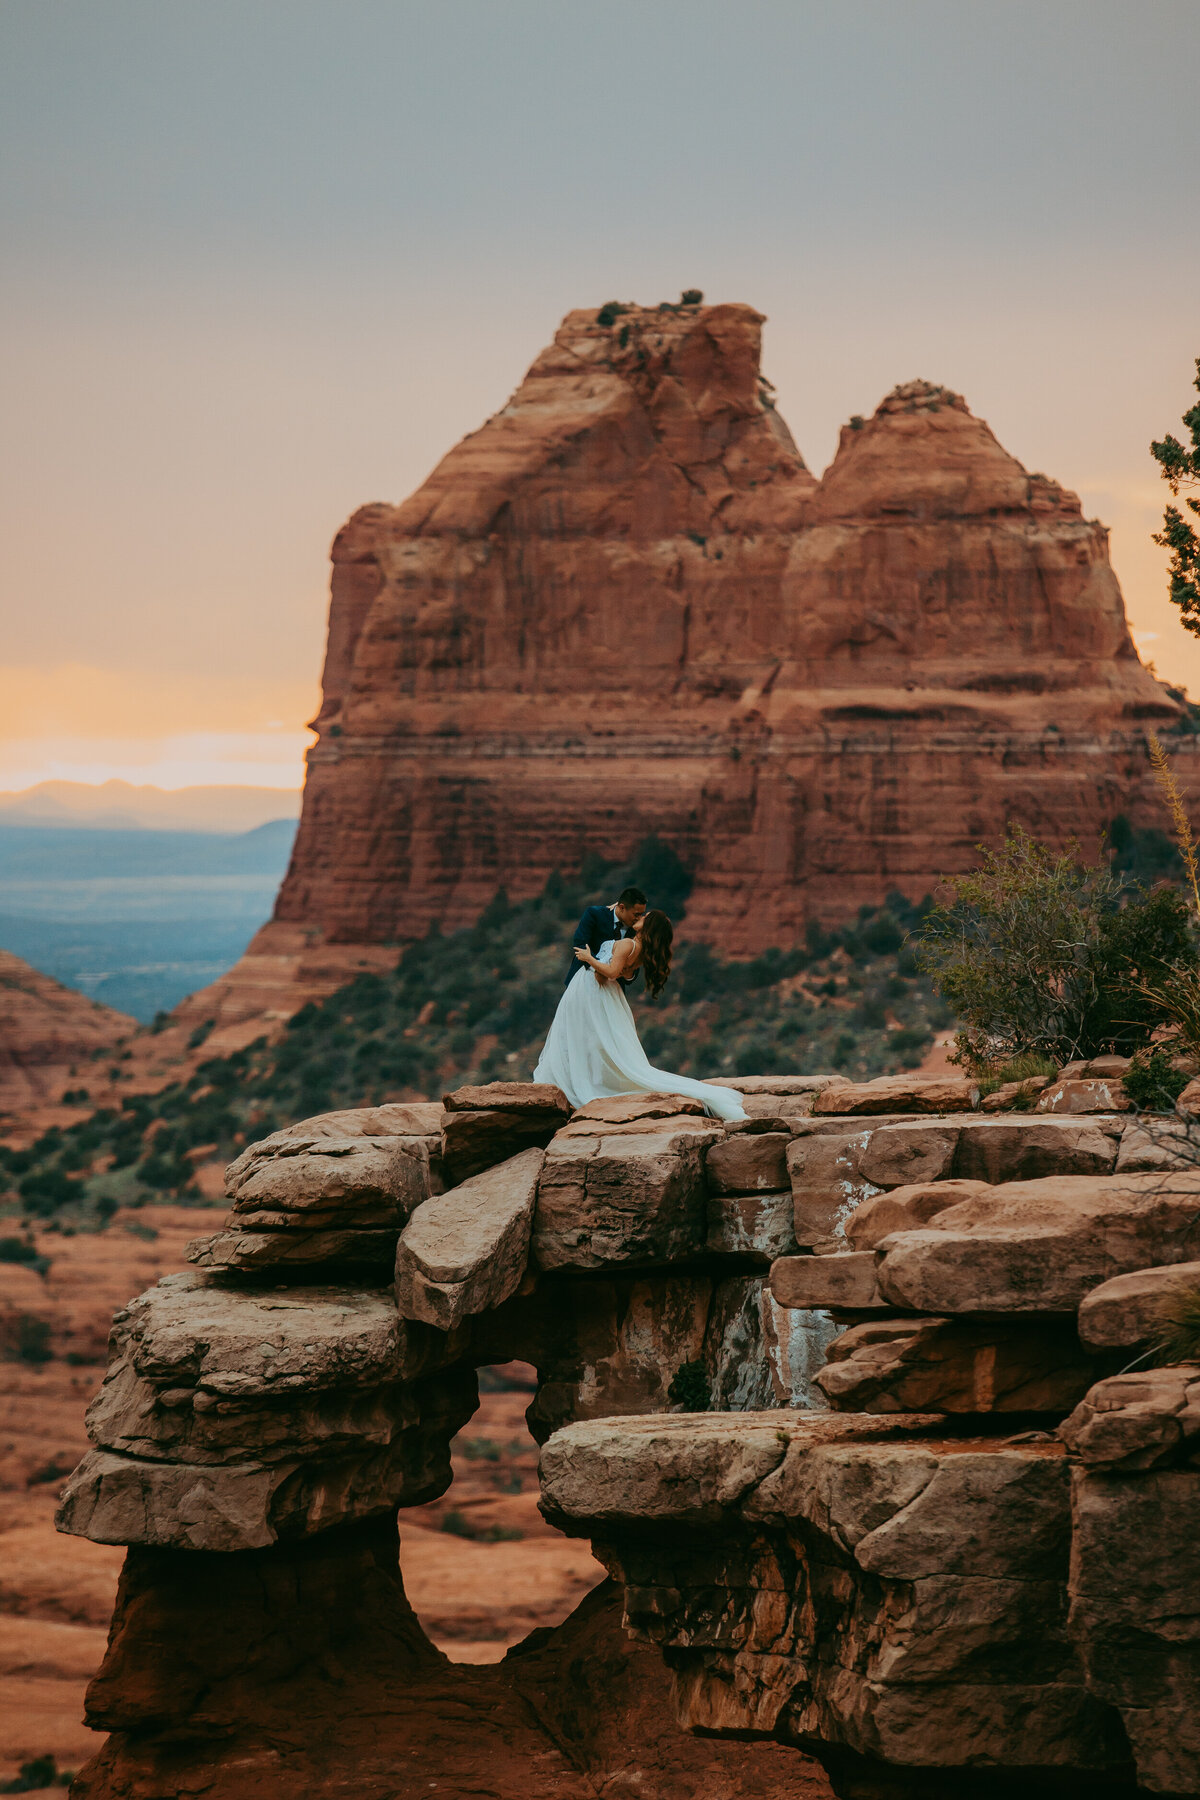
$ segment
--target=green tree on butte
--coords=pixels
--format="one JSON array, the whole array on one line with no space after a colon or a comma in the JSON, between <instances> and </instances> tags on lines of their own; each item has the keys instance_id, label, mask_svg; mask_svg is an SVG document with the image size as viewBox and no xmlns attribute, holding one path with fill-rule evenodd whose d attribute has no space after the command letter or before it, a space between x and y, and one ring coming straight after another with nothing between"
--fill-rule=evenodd
<instances>
[{"instance_id":1,"label":"green tree on butte","mask_svg":"<svg viewBox=\"0 0 1200 1800\"><path fill-rule=\"evenodd\" d=\"M1179 607L1182 624L1192 633L1200 635L1200 533L1176 506L1168 504L1165 510L1163 530L1154 535L1154 541L1171 552L1169 567L1170 598ZM1182 421L1190 435L1191 449L1171 434L1151 444L1151 451L1174 497L1179 498L1181 489L1200 488L1200 403L1185 412ZM1189 495L1184 503L1189 512L1200 519L1200 500ZM1195 387L1200 391L1200 358L1197 358Z\"/></svg>"}]
</instances>

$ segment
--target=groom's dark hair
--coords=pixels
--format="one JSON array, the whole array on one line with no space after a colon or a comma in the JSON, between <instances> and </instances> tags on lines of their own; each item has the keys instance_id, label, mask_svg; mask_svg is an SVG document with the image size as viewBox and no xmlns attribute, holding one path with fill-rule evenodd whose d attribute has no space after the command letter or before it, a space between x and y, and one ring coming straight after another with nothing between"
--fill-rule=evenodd
<instances>
[{"instance_id":1,"label":"groom's dark hair","mask_svg":"<svg viewBox=\"0 0 1200 1800\"><path fill-rule=\"evenodd\" d=\"M646 897L642 890L634 886L628 886L621 891L618 897L617 905L634 906L647 904Z\"/></svg>"}]
</instances>

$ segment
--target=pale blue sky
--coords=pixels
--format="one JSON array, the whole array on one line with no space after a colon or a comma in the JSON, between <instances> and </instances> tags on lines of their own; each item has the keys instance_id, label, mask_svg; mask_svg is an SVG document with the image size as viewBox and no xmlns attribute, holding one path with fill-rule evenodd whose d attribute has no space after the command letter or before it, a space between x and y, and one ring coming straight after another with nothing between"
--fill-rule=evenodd
<instances>
[{"instance_id":1,"label":"pale blue sky","mask_svg":"<svg viewBox=\"0 0 1200 1800\"><path fill-rule=\"evenodd\" d=\"M501 404L566 309L616 296L655 301L697 284L713 299L747 299L769 315L764 361L801 449L818 471L830 457L840 422L915 374L956 386L1020 459L1069 483L1114 529L1114 556L1146 654L1200 692L1200 647L1183 639L1163 601L1162 556L1148 541L1163 499L1145 444L1178 422L1200 341L1200 240L1195 211L1200 11L1193 0L867 1L712 0L390 0L3 0L0 4L0 332L5 348L0 570L7 614L0 787L52 773L291 781L322 652L328 540L356 503L403 497L450 445Z\"/></svg>"}]
</instances>

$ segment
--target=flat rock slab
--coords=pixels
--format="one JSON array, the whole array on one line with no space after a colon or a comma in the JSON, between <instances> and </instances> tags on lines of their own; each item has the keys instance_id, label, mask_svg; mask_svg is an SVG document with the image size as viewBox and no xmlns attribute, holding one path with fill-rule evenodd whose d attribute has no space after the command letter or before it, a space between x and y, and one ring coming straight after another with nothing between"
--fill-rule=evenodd
<instances>
[{"instance_id":1,"label":"flat rock slab","mask_svg":"<svg viewBox=\"0 0 1200 1800\"><path fill-rule=\"evenodd\" d=\"M418 1207L398 1240L395 1271L396 1302L401 1316L450 1331L465 1318L499 1306L516 1292L525 1274L533 1214L545 1152L533 1147Z\"/></svg>"},{"instance_id":2,"label":"flat rock slab","mask_svg":"<svg viewBox=\"0 0 1200 1800\"><path fill-rule=\"evenodd\" d=\"M560 1115L564 1121L571 1116L572 1107L560 1088L548 1083L495 1082L488 1084L463 1087L443 1096L443 1105L447 1112L473 1112L483 1110L497 1110L509 1113L527 1112L536 1114L553 1113Z\"/></svg>"},{"instance_id":3,"label":"flat rock slab","mask_svg":"<svg viewBox=\"0 0 1200 1800\"><path fill-rule=\"evenodd\" d=\"M532 1260L541 1269L653 1266L694 1254L704 1246L707 1230L703 1150L722 1136L720 1125L689 1127L580 1137L560 1133L549 1147L543 1167L532 1237Z\"/></svg>"},{"instance_id":4,"label":"flat rock slab","mask_svg":"<svg viewBox=\"0 0 1200 1800\"><path fill-rule=\"evenodd\" d=\"M1200 1450L1200 1365L1186 1364L1122 1374L1095 1384L1058 1430L1071 1455L1089 1468L1132 1473L1193 1459Z\"/></svg>"},{"instance_id":5,"label":"flat rock slab","mask_svg":"<svg viewBox=\"0 0 1200 1800\"><path fill-rule=\"evenodd\" d=\"M1176 1289L1189 1287L1200 1290L1200 1260L1139 1270L1112 1278L1087 1294L1079 1305L1078 1333L1082 1343L1094 1350L1134 1347L1151 1339L1159 1325L1163 1301Z\"/></svg>"},{"instance_id":6,"label":"flat rock slab","mask_svg":"<svg viewBox=\"0 0 1200 1800\"><path fill-rule=\"evenodd\" d=\"M797 1096L820 1093L835 1088L849 1088L852 1084L844 1077L835 1075L781 1076L762 1075L745 1077L715 1077L711 1084L727 1087L745 1096Z\"/></svg>"},{"instance_id":7,"label":"flat rock slab","mask_svg":"<svg viewBox=\"0 0 1200 1800\"><path fill-rule=\"evenodd\" d=\"M440 1102L396 1102L368 1108L342 1109L305 1119L283 1128L266 1141L293 1136L372 1137L393 1136L439 1136L442 1128L443 1107Z\"/></svg>"},{"instance_id":8,"label":"flat rock slab","mask_svg":"<svg viewBox=\"0 0 1200 1800\"><path fill-rule=\"evenodd\" d=\"M905 1320L893 1318L854 1326L829 1346L827 1366L816 1375L817 1383L835 1410L874 1413L943 1412L947 1414L1046 1413L1060 1416L1083 1397L1096 1374L1091 1360L1081 1353L1070 1322L985 1322L929 1318Z\"/></svg>"},{"instance_id":9,"label":"flat rock slab","mask_svg":"<svg viewBox=\"0 0 1200 1800\"><path fill-rule=\"evenodd\" d=\"M694 1131L700 1133L705 1144L713 1138L714 1121L701 1113L694 1114L668 1114L608 1123L579 1116L574 1118L555 1133L555 1140L582 1138L629 1136L681 1131ZM722 1123L721 1130L728 1129Z\"/></svg>"},{"instance_id":10,"label":"flat rock slab","mask_svg":"<svg viewBox=\"0 0 1200 1800\"><path fill-rule=\"evenodd\" d=\"M817 1096L815 1113L863 1116L885 1113L931 1114L969 1112L979 1104L979 1090L975 1083L961 1077L900 1075L881 1077L866 1083L826 1088Z\"/></svg>"},{"instance_id":11,"label":"flat rock slab","mask_svg":"<svg viewBox=\"0 0 1200 1800\"><path fill-rule=\"evenodd\" d=\"M594 1531L600 1536L611 1524L672 1522L705 1526L753 1501L761 1484L822 1445L883 1444L925 1439L945 1426L939 1416L886 1419L788 1410L733 1414L692 1414L610 1418L572 1424L555 1433L543 1447L539 1465L543 1509L551 1521L574 1535ZM788 1501L774 1486L752 1513L760 1518Z\"/></svg>"},{"instance_id":12,"label":"flat rock slab","mask_svg":"<svg viewBox=\"0 0 1200 1800\"><path fill-rule=\"evenodd\" d=\"M312 1281L315 1272L356 1272L384 1279L394 1263L399 1227L360 1230L338 1226L307 1229L293 1220L281 1221L278 1229L264 1229L257 1218L236 1224L207 1238L191 1240L186 1249L186 1260L202 1269L256 1272Z\"/></svg>"},{"instance_id":13,"label":"flat rock slab","mask_svg":"<svg viewBox=\"0 0 1200 1800\"><path fill-rule=\"evenodd\" d=\"M937 1314L1029 1312L1074 1313L1087 1292L1116 1275L1183 1258L1188 1231L1200 1207L1200 1175L1180 1175L1167 1192L1159 1176L1065 1177L1007 1184L963 1201L941 1213L921 1230L897 1233L883 1240L877 1250L879 1286L885 1297L900 1309Z\"/></svg>"},{"instance_id":14,"label":"flat rock slab","mask_svg":"<svg viewBox=\"0 0 1200 1800\"><path fill-rule=\"evenodd\" d=\"M684 1096L667 1093L642 1093L594 1099L573 1113L571 1122L590 1121L609 1124L627 1123L647 1119L673 1118L683 1115L705 1116L705 1109L700 1101Z\"/></svg>"}]
</instances>

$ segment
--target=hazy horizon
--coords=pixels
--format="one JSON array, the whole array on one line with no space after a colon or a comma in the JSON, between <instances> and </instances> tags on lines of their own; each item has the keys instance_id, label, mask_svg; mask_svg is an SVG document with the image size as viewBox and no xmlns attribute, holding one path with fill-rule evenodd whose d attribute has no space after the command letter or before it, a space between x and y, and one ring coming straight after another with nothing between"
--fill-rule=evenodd
<instances>
[{"instance_id":1,"label":"hazy horizon","mask_svg":"<svg viewBox=\"0 0 1200 1800\"><path fill-rule=\"evenodd\" d=\"M806 461L820 473L851 413L869 413L896 382L921 375L959 390L1015 457L1080 492L1086 514L1104 519L1138 646L1163 677L1200 689L1200 643L1184 634L1166 597L1165 555L1151 543L1167 494L1147 451L1188 406L1200 332L1172 296L1196 291L1200 246L1181 230L1177 177L1200 135L1192 95L1200 16L1185 0L1008 0L1003 8L963 9L943 0L866 0L852 12L802 0L747 0L735 15L712 0L614 0L599 13L539 0L447 0L436 10L402 0L212 0L202 9L162 9L149 0L10 0L0 16L0 214L8 252L0 286L8 365L1 568L10 622L0 684L0 789L54 780L296 787L323 656L330 539L358 504L403 499L458 440L501 406L568 309L617 297L655 301L696 285L712 300L748 300L768 316L763 363Z\"/></svg>"}]
</instances>

